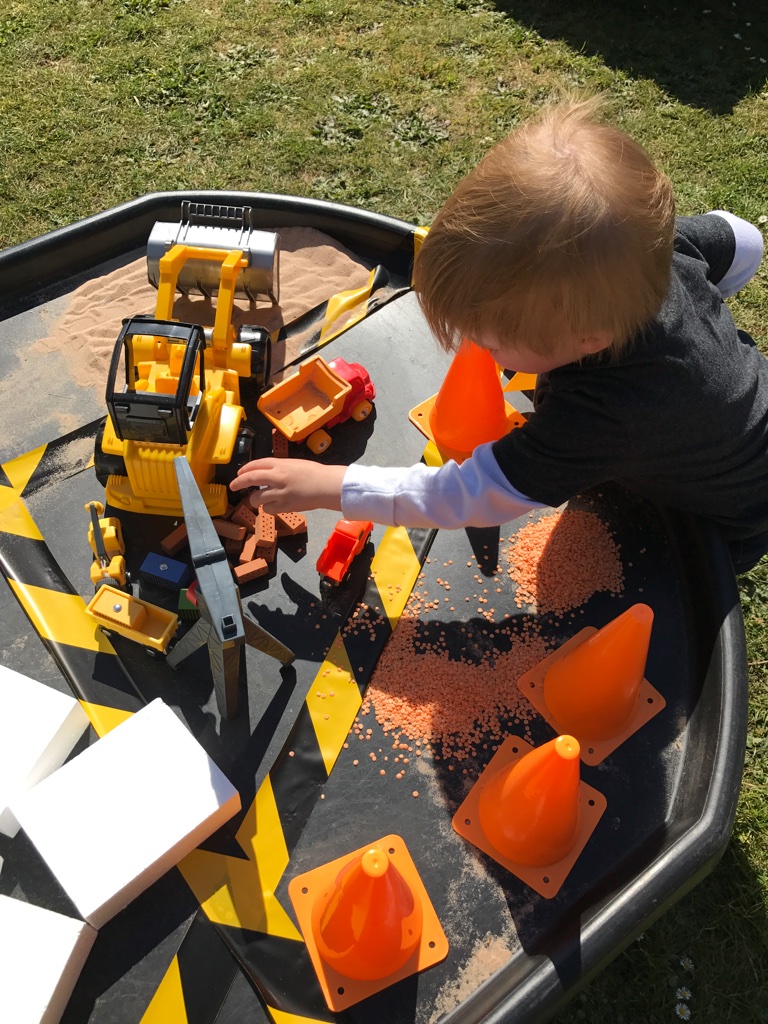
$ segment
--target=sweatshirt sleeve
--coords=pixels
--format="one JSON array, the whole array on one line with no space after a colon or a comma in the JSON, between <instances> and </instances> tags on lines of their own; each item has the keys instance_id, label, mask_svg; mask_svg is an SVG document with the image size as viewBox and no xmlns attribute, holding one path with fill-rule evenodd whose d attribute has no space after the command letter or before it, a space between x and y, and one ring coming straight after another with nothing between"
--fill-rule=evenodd
<instances>
[{"instance_id":1,"label":"sweatshirt sleeve","mask_svg":"<svg viewBox=\"0 0 768 1024\"><path fill-rule=\"evenodd\" d=\"M721 279L716 283L723 298L733 296L751 280L759 267L763 253L763 238L759 229L754 225L726 211L716 210L707 216L715 215L720 217L728 223L734 235L735 247L733 259L730 266Z\"/></svg>"},{"instance_id":2,"label":"sweatshirt sleeve","mask_svg":"<svg viewBox=\"0 0 768 1024\"><path fill-rule=\"evenodd\" d=\"M542 503L528 498L513 487L502 472L493 454L493 444L478 446L472 457L459 465L451 460L439 468L419 464L405 468L368 467L355 464L349 467L344 477L342 489L342 512L346 518L370 520L384 525L455 529L467 526L495 526L508 522L533 509L544 507Z\"/></svg>"}]
</instances>

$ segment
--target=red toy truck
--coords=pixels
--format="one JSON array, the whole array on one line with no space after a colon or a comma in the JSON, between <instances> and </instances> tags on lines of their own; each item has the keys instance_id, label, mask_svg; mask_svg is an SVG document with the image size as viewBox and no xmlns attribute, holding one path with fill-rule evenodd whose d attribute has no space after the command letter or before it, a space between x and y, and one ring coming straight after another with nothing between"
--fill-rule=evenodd
<instances>
[{"instance_id":1,"label":"red toy truck","mask_svg":"<svg viewBox=\"0 0 768 1024\"><path fill-rule=\"evenodd\" d=\"M373 529L373 523L369 521L353 521L341 519L337 523L317 562L317 570L327 581L335 585L342 584L349 571L353 560L363 549Z\"/></svg>"},{"instance_id":2,"label":"red toy truck","mask_svg":"<svg viewBox=\"0 0 768 1024\"><path fill-rule=\"evenodd\" d=\"M307 445L316 455L328 449L332 437L322 427L331 428L350 418L359 421L366 419L371 412L375 389L365 368L358 363L348 363L339 356L327 363L321 356L314 356L301 364L297 372L264 392L258 401L258 408L273 425L290 441L299 442L307 439Z\"/></svg>"}]
</instances>

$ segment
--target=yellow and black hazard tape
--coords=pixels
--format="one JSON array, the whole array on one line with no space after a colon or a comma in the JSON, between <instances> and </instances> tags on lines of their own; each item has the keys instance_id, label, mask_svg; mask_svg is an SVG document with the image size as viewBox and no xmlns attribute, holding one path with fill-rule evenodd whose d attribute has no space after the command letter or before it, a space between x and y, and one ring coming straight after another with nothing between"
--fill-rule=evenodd
<instances>
[{"instance_id":1,"label":"yellow and black hazard tape","mask_svg":"<svg viewBox=\"0 0 768 1024\"><path fill-rule=\"evenodd\" d=\"M93 439L98 423L92 423L4 464L0 476L0 568L16 598L57 663L75 695L81 702L97 734L102 735L139 709L144 703L111 644L84 612L85 602L76 592L55 559L23 500L41 487L51 485L87 468L93 453Z\"/></svg>"},{"instance_id":2,"label":"yellow and black hazard tape","mask_svg":"<svg viewBox=\"0 0 768 1024\"><path fill-rule=\"evenodd\" d=\"M200 910L190 921L177 952L173 957L141 1019L141 1024L213 1024L219 1015L222 1003L240 969L214 927Z\"/></svg>"}]
</instances>

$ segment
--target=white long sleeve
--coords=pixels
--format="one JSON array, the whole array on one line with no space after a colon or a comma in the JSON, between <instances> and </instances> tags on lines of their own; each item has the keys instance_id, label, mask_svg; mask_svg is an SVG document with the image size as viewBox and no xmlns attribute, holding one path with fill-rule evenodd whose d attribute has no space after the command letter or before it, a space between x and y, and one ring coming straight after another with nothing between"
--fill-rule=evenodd
<instances>
[{"instance_id":1,"label":"white long sleeve","mask_svg":"<svg viewBox=\"0 0 768 1024\"><path fill-rule=\"evenodd\" d=\"M759 229L754 225L726 211L716 210L711 212L727 221L735 235L735 254L730 268L717 286L724 299L734 295L750 281L759 267L763 253L763 238Z\"/></svg>"},{"instance_id":2,"label":"white long sleeve","mask_svg":"<svg viewBox=\"0 0 768 1024\"><path fill-rule=\"evenodd\" d=\"M531 510L545 506L519 493L504 476L493 454L493 442L477 447L472 457L460 465L451 460L439 468L419 464L405 468L368 467L356 464L349 467L344 477L342 489L342 510L345 518L369 520L385 525L413 527L435 527L453 529L469 526L495 526L508 522Z\"/></svg>"}]
</instances>

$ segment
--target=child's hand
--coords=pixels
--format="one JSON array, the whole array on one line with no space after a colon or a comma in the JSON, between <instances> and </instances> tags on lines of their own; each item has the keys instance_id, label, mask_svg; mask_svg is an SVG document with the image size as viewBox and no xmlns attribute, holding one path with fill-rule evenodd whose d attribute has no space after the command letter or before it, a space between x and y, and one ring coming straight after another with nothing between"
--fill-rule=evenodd
<instances>
[{"instance_id":1,"label":"child's hand","mask_svg":"<svg viewBox=\"0 0 768 1024\"><path fill-rule=\"evenodd\" d=\"M347 466L325 465L307 460L269 458L254 460L241 468L229 489L236 491L252 487L260 487L259 502L267 512L299 512L322 508L341 511L341 488Z\"/></svg>"}]
</instances>

